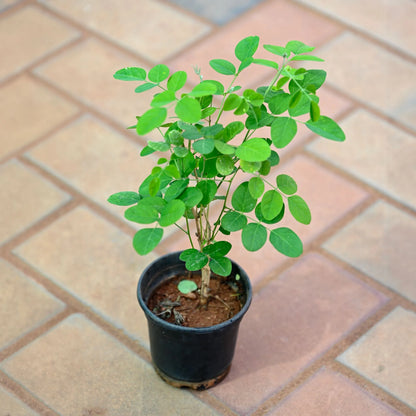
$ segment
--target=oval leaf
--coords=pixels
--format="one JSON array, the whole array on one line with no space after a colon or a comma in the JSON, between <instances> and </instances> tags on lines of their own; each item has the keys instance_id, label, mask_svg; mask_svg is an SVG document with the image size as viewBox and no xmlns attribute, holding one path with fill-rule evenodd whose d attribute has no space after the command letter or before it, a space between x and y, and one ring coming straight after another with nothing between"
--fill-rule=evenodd
<instances>
[{"instance_id":1,"label":"oval leaf","mask_svg":"<svg viewBox=\"0 0 416 416\"><path fill-rule=\"evenodd\" d=\"M217 72L224 75L233 75L237 72L235 67L230 61L222 59L212 59L214 60L210 60L209 65Z\"/></svg>"},{"instance_id":2,"label":"oval leaf","mask_svg":"<svg viewBox=\"0 0 416 416\"><path fill-rule=\"evenodd\" d=\"M232 270L232 265L231 260L225 257L220 257L222 258L212 258L210 261L210 269L211 269L213 273L218 274L216 275L227 277L225 276L231 275L230 274Z\"/></svg>"},{"instance_id":3,"label":"oval leaf","mask_svg":"<svg viewBox=\"0 0 416 416\"><path fill-rule=\"evenodd\" d=\"M167 116L167 112L166 108L160 107L162 108L153 108L145 112L139 119L137 123L136 130L138 135L144 135L150 132L154 129L162 125L165 120Z\"/></svg>"},{"instance_id":4,"label":"oval leaf","mask_svg":"<svg viewBox=\"0 0 416 416\"><path fill-rule=\"evenodd\" d=\"M179 197L179 199L180 199L184 202L187 209L191 208L199 204L203 197L203 196L202 192L198 189L194 187L189 187L188 189L187 187Z\"/></svg>"},{"instance_id":5,"label":"oval leaf","mask_svg":"<svg viewBox=\"0 0 416 416\"><path fill-rule=\"evenodd\" d=\"M297 132L297 126L296 122L292 118L286 117L279 117L274 120L271 126L271 138L275 147L278 148L283 148L287 146L292 140L295 136Z\"/></svg>"},{"instance_id":6,"label":"oval leaf","mask_svg":"<svg viewBox=\"0 0 416 416\"><path fill-rule=\"evenodd\" d=\"M116 79L126 81L144 81L146 78L146 72L143 68L135 67L127 67L129 68L124 68L117 71L113 76Z\"/></svg>"},{"instance_id":7,"label":"oval leaf","mask_svg":"<svg viewBox=\"0 0 416 416\"><path fill-rule=\"evenodd\" d=\"M169 201L161 211L160 214L159 224L164 227L171 225L175 223L182 217L185 212L186 207L183 201L179 200L173 200Z\"/></svg>"},{"instance_id":8,"label":"oval leaf","mask_svg":"<svg viewBox=\"0 0 416 416\"><path fill-rule=\"evenodd\" d=\"M169 69L166 65L162 64L160 64L155 66L149 71L148 76L149 81L156 83L159 83L168 78L169 74Z\"/></svg>"},{"instance_id":9,"label":"oval leaf","mask_svg":"<svg viewBox=\"0 0 416 416\"><path fill-rule=\"evenodd\" d=\"M263 216L266 220L271 220L277 216L281 212L283 204L283 198L279 193L274 190L268 190L264 195L261 202L261 212Z\"/></svg>"},{"instance_id":10,"label":"oval leaf","mask_svg":"<svg viewBox=\"0 0 416 416\"><path fill-rule=\"evenodd\" d=\"M198 140L194 142L193 142L192 146L195 151L201 154L207 154L211 153L214 149L215 147L214 140L212 139L201 139L203 140Z\"/></svg>"},{"instance_id":11,"label":"oval leaf","mask_svg":"<svg viewBox=\"0 0 416 416\"><path fill-rule=\"evenodd\" d=\"M335 121L330 118L325 116L321 116L317 121L309 121L305 124L310 130L322 137L332 140L341 142L345 140L345 134L339 125Z\"/></svg>"},{"instance_id":12,"label":"oval leaf","mask_svg":"<svg viewBox=\"0 0 416 416\"><path fill-rule=\"evenodd\" d=\"M186 96L179 100L175 107L175 112L178 117L183 121L190 123L194 123L198 122L201 118L201 108L199 103L196 99Z\"/></svg>"},{"instance_id":13,"label":"oval leaf","mask_svg":"<svg viewBox=\"0 0 416 416\"><path fill-rule=\"evenodd\" d=\"M297 185L294 179L288 175L284 174L283 174L276 176L276 182L277 186L283 193L287 195L291 195L297 192Z\"/></svg>"},{"instance_id":14,"label":"oval leaf","mask_svg":"<svg viewBox=\"0 0 416 416\"><path fill-rule=\"evenodd\" d=\"M235 56L242 62L253 56L257 49L259 44L259 37L257 36L250 36L243 39L236 45L235 50Z\"/></svg>"},{"instance_id":15,"label":"oval leaf","mask_svg":"<svg viewBox=\"0 0 416 416\"><path fill-rule=\"evenodd\" d=\"M208 262L209 260L208 256L207 256L198 250L194 249L187 249L189 250L185 250L181 253L179 258L183 261L185 261L185 267L190 271L194 271L202 269Z\"/></svg>"},{"instance_id":16,"label":"oval leaf","mask_svg":"<svg viewBox=\"0 0 416 416\"><path fill-rule=\"evenodd\" d=\"M241 236L243 245L248 251L256 251L260 249L265 243L267 239L267 232L266 228L262 225L257 223L249 223L243 228Z\"/></svg>"},{"instance_id":17,"label":"oval leaf","mask_svg":"<svg viewBox=\"0 0 416 416\"><path fill-rule=\"evenodd\" d=\"M219 174L225 176L229 175L233 172L235 167L234 164L233 158L227 155L222 155L217 157L216 162L216 168Z\"/></svg>"},{"instance_id":18,"label":"oval leaf","mask_svg":"<svg viewBox=\"0 0 416 416\"><path fill-rule=\"evenodd\" d=\"M189 94L189 96L197 97L201 97L215 94L217 91L217 85L209 81L203 81L201 82L195 86Z\"/></svg>"},{"instance_id":19,"label":"oval leaf","mask_svg":"<svg viewBox=\"0 0 416 416\"><path fill-rule=\"evenodd\" d=\"M267 141L262 138L253 138L248 140L237 147L236 152L236 156L240 159L249 162L261 162L268 159L271 153L270 146Z\"/></svg>"},{"instance_id":20,"label":"oval leaf","mask_svg":"<svg viewBox=\"0 0 416 416\"><path fill-rule=\"evenodd\" d=\"M281 253L289 257L297 257L301 255L303 251L303 246L302 242L295 232L290 229L286 227L282 227L271 231L269 239L274 248Z\"/></svg>"},{"instance_id":21,"label":"oval leaf","mask_svg":"<svg viewBox=\"0 0 416 416\"><path fill-rule=\"evenodd\" d=\"M203 249L203 253L213 258L218 258L223 257L228 254L232 247L231 243L230 243L226 241L219 241L204 247Z\"/></svg>"},{"instance_id":22,"label":"oval leaf","mask_svg":"<svg viewBox=\"0 0 416 416\"><path fill-rule=\"evenodd\" d=\"M256 205L257 200L251 196L248 186L248 182L243 182L237 187L232 196L231 202L233 207L236 211L245 212L249 212L253 210Z\"/></svg>"},{"instance_id":23,"label":"oval leaf","mask_svg":"<svg viewBox=\"0 0 416 416\"><path fill-rule=\"evenodd\" d=\"M184 294L187 294L194 291L198 289L198 287L196 283L194 281L190 280L182 280L178 285L177 287L180 292Z\"/></svg>"},{"instance_id":24,"label":"oval leaf","mask_svg":"<svg viewBox=\"0 0 416 416\"><path fill-rule=\"evenodd\" d=\"M311 220L311 213L307 204L301 197L297 195L293 195L288 198L289 209L293 217L299 222L303 224L310 224Z\"/></svg>"},{"instance_id":25,"label":"oval leaf","mask_svg":"<svg viewBox=\"0 0 416 416\"><path fill-rule=\"evenodd\" d=\"M221 222L222 227L226 230L232 232L241 230L247 223L247 219L246 216L238 212L232 211L230 211L225 214L222 219Z\"/></svg>"},{"instance_id":26,"label":"oval leaf","mask_svg":"<svg viewBox=\"0 0 416 416\"><path fill-rule=\"evenodd\" d=\"M252 197L256 199L260 197L263 193L265 188L264 182L261 178L257 177L254 177L249 180L249 191Z\"/></svg>"},{"instance_id":27,"label":"oval leaf","mask_svg":"<svg viewBox=\"0 0 416 416\"><path fill-rule=\"evenodd\" d=\"M139 194L135 192L129 191L125 191L123 192L119 192L111 195L107 200L109 203L120 206L127 206L132 205L138 202L141 198Z\"/></svg>"},{"instance_id":28,"label":"oval leaf","mask_svg":"<svg viewBox=\"0 0 416 416\"><path fill-rule=\"evenodd\" d=\"M196 186L202 193L203 197L200 203L204 206L208 205L214 198L217 191L217 186L214 180L203 180L199 182L198 182Z\"/></svg>"},{"instance_id":29,"label":"oval leaf","mask_svg":"<svg viewBox=\"0 0 416 416\"><path fill-rule=\"evenodd\" d=\"M136 232L133 238L133 246L136 251L139 255L145 255L151 252L158 245L161 240L163 236L163 229L159 228L153 228L149 229L142 229Z\"/></svg>"},{"instance_id":30,"label":"oval leaf","mask_svg":"<svg viewBox=\"0 0 416 416\"><path fill-rule=\"evenodd\" d=\"M181 89L185 84L187 79L187 75L185 71L177 71L168 79L167 86L168 90L173 91L177 91Z\"/></svg>"}]
</instances>

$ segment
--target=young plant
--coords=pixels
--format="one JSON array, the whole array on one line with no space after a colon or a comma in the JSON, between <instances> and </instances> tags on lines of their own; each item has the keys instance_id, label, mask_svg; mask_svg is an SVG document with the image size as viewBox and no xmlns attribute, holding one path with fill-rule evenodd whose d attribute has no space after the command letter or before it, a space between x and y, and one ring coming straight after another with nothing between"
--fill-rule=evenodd
<instances>
[{"instance_id":1,"label":"young plant","mask_svg":"<svg viewBox=\"0 0 416 416\"><path fill-rule=\"evenodd\" d=\"M140 82L134 91L138 93L152 89L156 91L150 103L150 109L137 117L136 132L142 137L156 129L160 134L160 141L148 140L140 156L163 152L166 156L158 158L153 169L135 192L130 191L113 194L108 199L110 203L128 207L125 212L125 219L144 225L155 224L141 229L133 237L133 245L138 254L145 255L152 251L162 239L164 227L175 225L188 236L190 248L183 251L180 257L189 271L201 270L202 282L200 290L201 304L206 304L209 294L210 271L222 276L231 274L231 262L226 256L233 246L222 237L241 230L242 245L249 251L258 251L268 240L277 251L289 257L298 257L303 251L302 242L292 229L277 225L288 212L301 224L310 224L311 214L306 202L297 193L297 182L287 174L280 173L270 179L270 172L279 162L278 151L288 145L296 135L298 123L303 124L314 133L333 141L345 141L345 135L336 122L320 113L318 90L324 83L327 74L324 70L298 68L291 66L300 61L324 61L310 53L315 49L299 41L289 41L286 46L264 45L264 49L271 53L271 59L258 59L253 57L259 46L259 36L250 36L240 41L234 48L238 66L226 59L212 59L209 64L217 73L228 76L230 80L227 86L217 80L204 80L197 69L200 82L187 93L182 92L188 77L185 71L171 72L166 65L158 64L147 72L142 68L132 67L119 70L113 75L117 80ZM243 89L237 83L239 75L256 65L262 65L270 68L272 75L269 83L256 89ZM226 125L221 122L230 111L237 117ZM238 172L246 174L246 179L233 188L233 182L239 180ZM196 231L196 244L191 229L192 222ZM306 114L310 114L307 121L299 120Z\"/></svg>"}]
</instances>

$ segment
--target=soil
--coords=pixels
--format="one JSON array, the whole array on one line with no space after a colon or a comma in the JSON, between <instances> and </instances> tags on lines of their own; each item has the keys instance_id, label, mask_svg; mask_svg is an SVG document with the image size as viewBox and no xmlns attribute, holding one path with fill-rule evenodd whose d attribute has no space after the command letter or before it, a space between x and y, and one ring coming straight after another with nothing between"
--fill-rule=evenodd
<instances>
[{"instance_id":1,"label":"soil","mask_svg":"<svg viewBox=\"0 0 416 416\"><path fill-rule=\"evenodd\" d=\"M185 279L195 281L199 289L201 284L201 277L197 273L184 276L177 276L166 281L156 288L150 297L148 303L148 308L158 316L168 322L188 327L193 327L198 328L207 327L221 323L229 319L240 311L245 302L244 295L244 291L241 283L229 277L225 278L219 276L213 275L210 280L210 296L207 305L201 307L198 290L187 295L182 294L177 287L180 281Z\"/></svg>"}]
</instances>

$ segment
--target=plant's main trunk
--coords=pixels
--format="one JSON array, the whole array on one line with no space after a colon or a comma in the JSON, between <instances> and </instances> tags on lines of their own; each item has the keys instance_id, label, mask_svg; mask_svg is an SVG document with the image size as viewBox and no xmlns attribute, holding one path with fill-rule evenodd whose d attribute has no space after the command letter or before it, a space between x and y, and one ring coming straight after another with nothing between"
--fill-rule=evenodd
<instances>
[{"instance_id":1,"label":"plant's main trunk","mask_svg":"<svg viewBox=\"0 0 416 416\"><path fill-rule=\"evenodd\" d=\"M210 277L211 271L208 262L208 264L203 267L201 271L201 291L200 295L201 297L200 301L202 306L205 306L207 303L209 295L209 289Z\"/></svg>"}]
</instances>

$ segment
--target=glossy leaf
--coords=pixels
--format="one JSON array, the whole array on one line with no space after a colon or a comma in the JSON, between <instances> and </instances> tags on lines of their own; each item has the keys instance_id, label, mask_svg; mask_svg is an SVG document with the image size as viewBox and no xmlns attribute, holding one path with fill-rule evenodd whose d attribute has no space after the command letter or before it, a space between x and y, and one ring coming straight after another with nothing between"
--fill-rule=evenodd
<instances>
[{"instance_id":1,"label":"glossy leaf","mask_svg":"<svg viewBox=\"0 0 416 416\"><path fill-rule=\"evenodd\" d=\"M186 209L185 204L182 200L173 200L169 201L161 211L160 216L159 222L160 226L165 227L173 224L177 222L183 215Z\"/></svg>"},{"instance_id":2,"label":"glossy leaf","mask_svg":"<svg viewBox=\"0 0 416 416\"><path fill-rule=\"evenodd\" d=\"M314 122L310 120L305 124L309 129L322 137L335 141L341 142L345 140L345 134L339 125L335 121L330 118L325 116L321 116L318 120Z\"/></svg>"},{"instance_id":3,"label":"glossy leaf","mask_svg":"<svg viewBox=\"0 0 416 416\"><path fill-rule=\"evenodd\" d=\"M221 154L226 155L234 155L235 153L236 148L235 147L223 142L219 140L214 140L214 143L215 147Z\"/></svg>"},{"instance_id":4,"label":"glossy leaf","mask_svg":"<svg viewBox=\"0 0 416 416\"><path fill-rule=\"evenodd\" d=\"M283 113L288 110L291 98L290 94L286 93L282 93L274 96L269 102L269 108L271 113L277 115L279 115Z\"/></svg>"},{"instance_id":5,"label":"glossy leaf","mask_svg":"<svg viewBox=\"0 0 416 416\"><path fill-rule=\"evenodd\" d=\"M253 56L257 49L259 44L259 37L257 36L250 36L243 39L239 42L238 43L235 48L235 56L242 62L249 58Z\"/></svg>"},{"instance_id":6,"label":"glossy leaf","mask_svg":"<svg viewBox=\"0 0 416 416\"><path fill-rule=\"evenodd\" d=\"M203 197L200 203L204 206L208 205L214 198L217 191L217 186L214 180L203 180L199 182L198 182L196 186L202 193Z\"/></svg>"},{"instance_id":7,"label":"glossy leaf","mask_svg":"<svg viewBox=\"0 0 416 416\"><path fill-rule=\"evenodd\" d=\"M154 250L154 248L158 245L161 240L163 236L163 229L159 228L153 228L149 229L145 228L137 231L133 238L133 246L137 253L141 255L145 255L149 253Z\"/></svg>"},{"instance_id":8,"label":"glossy leaf","mask_svg":"<svg viewBox=\"0 0 416 416\"><path fill-rule=\"evenodd\" d=\"M243 245L248 251L256 251L260 249L264 245L267 240L267 232L266 228L262 225L258 223L249 223L243 228L241 236Z\"/></svg>"},{"instance_id":9,"label":"glossy leaf","mask_svg":"<svg viewBox=\"0 0 416 416\"><path fill-rule=\"evenodd\" d=\"M226 176L230 174L234 171L235 165L234 167L234 162L231 156L227 155L222 155L217 157L216 162L216 168L219 174Z\"/></svg>"},{"instance_id":10,"label":"glossy leaf","mask_svg":"<svg viewBox=\"0 0 416 416\"><path fill-rule=\"evenodd\" d=\"M283 227L272 230L270 233L269 239L274 248L278 251L286 256L294 258L294 257L298 257L302 254L303 250L303 246L302 242L295 232L290 229L286 227Z\"/></svg>"},{"instance_id":11,"label":"glossy leaf","mask_svg":"<svg viewBox=\"0 0 416 416\"><path fill-rule=\"evenodd\" d=\"M214 140L212 139L202 139L193 142L192 146L195 151L202 154L207 154L211 153L214 149L215 147Z\"/></svg>"},{"instance_id":12,"label":"glossy leaf","mask_svg":"<svg viewBox=\"0 0 416 416\"><path fill-rule=\"evenodd\" d=\"M151 106L154 107L159 107L164 106L176 100L175 93L172 91L164 91L154 96L153 100L151 102Z\"/></svg>"},{"instance_id":13,"label":"glossy leaf","mask_svg":"<svg viewBox=\"0 0 416 416\"><path fill-rule=\"evenodd\" d=\"M225 111L229 111L238 108L242 101L242 98L236 94L232 93L226 99L223 106L224 110Z\"/></svg>"},{"instance_id":14,"label":"glossy leaf","mask_svg":"<svg viewBox=\"0 0 416 416\"><path fill-rule=\"evenodd\" d=\"M231 232L238 231L242 229L247 223L247 219L245 215L238 212L233 211L229 211L222 217L221 224L224 229Z\"/></svg>"},{"instance_id":15,"label":"glossy leaf","mask_svg":"<svg viewBox=\"0 0 416 416\"><path fill-rule=\"evenodd\" d=\"M187 187L183 192L178 198L184 202L187 209L192 208L199 204L203 197L203 194L198 188L194 187Z\"/></svg>"},{"instance_id":16,"label":"glossy leaf","mask_svg":"<svg viewBox=\"0 0 416 416\"><path fill-rule=\"evenodd\" d=\"M261 207L261 203L260 203L256 206L255 210L255 214L257 219L261 222L268 224L274 224L282 220L284 216L285 208L283 204L281 211L273 218L269 220L265 219L262 213Z\"/></svg>"},{"instance_id":17,"label":"glossy leaf","mask_svg":"<svg viewBox=\"0 0 416 416\"><path fill-rule=\"evenodd\" d=\"M150 132L154 129L162 125L165 120L167 116L167 112L166 108L160 107L162 108L153 108L145 112L140 118L137 123L136 130L138 135L144 135Z\"/></svg>"},{"instance_id":18,"label":"glossy leaf","mask_svg":"<svg viewBox=\"0 0 416 416\"><path fill-rule=\"evenodd\" d=\"M242 160L250 162L261 162L268 159L271 153L270 147L266 140L262 138L253 138L248 140L237 147L236 152L236 156Z\"/></svg>"},{"instance_id":19,"label":"glossy leaf","mask_svg":"<svg viewBox=\"0 0 416 416\"><path fill-rule=\"evenodd\" d=\"M271 126L271 138L275 147L278 148L283 148L287 146L292 140L295 136L297 132L297 126L296 122L292 118L286 117L277 117L273 122Z\"/></svg>"},{"instance_id":20,"label":"glossy leaf","mask_svg":"<svg viewBox=\"0 0 416 416\"><path fill-rule=\"evenodd\" d=\"M180 281L177 287L180 292L184 294L187 294L192 292L198 289L198 288L197 284L193 281L191 280L185 279L181 281Z\"/></svg>"},{"instance_id":21,"label":"glossy leaf","mask_svg":"<svg viewBox=\"0 0 416 416\"><path fill-rule=\"evenodd\" d=\"M263 49L267 50L267 51L279 56L285 56L287 53L286 49L284 47L273 45L267 44L262 46L265 48Z\"/></svg>"},{"instance_id":22,"label":"glossy leaf","mask_svg":"<svg viewBox=\"0 0 416 416\"><path fill-rule=\"evenodd\" d=\"M233 194L231 201L233 207L236 211L245 212L249 212L253 210L256 204L257 200L251 196L248 186L248 182L242 182L236 189Z\"/></svg>"},{"instance_id":23,"label":"glossy leaf","mask_svg":"<svg viewBox=\"0 0 416 416\"><path fill-rule=\"evenodd\" d=\"M287 195L291 195L297 192L297 185L295 181L291 176L285 174L281 174L276 177L276 182L277 186L283 193Z\"/></svg>"},{"instance_id":24,"label":"glossy leaf","mask_svg":"<svg viewBox=\"0 0 416 416\"><path fill-rule=\"evenodd\" d=\"M297 195L293 195L288 198L289 209L293 217L299 222L306 225L310 224L311 220L311 213L308 206L305 201L301 197Z\"/></svg>"},{"instance_id":25,"label":"glossy leaf","mask_svg":"<svg viewBox=\"0 0 416 416\"><path fill-rule=\"evenodd\" d=\"M109 203L120 206L127 206L132 205L138 202L141 198L139 194L135 192L130 191L126 191L124 192L119 192L111 195L107 200Z\"/></svg>"},{"instance_id":26,"label":"glossy leaf","mask_svg":"<svg viewBox=\"0 0 416 416\"><path fill-rule=\"evenodd\" d=\"M263 196L261 203L261 211L263 216L266 220L270 220L276 217L281 211L283 205L283 201L282 197L279 193L274 190L268 190Z\"/></svg>"},{"instance_id":27,"label":"glossy leaf","mask_svg":"<svg viewBox=\"0 0 416 416\"><path fill-rule=\"evenodd\" d=\"M189 94L189 96L196 97L201 97L215 94L217 91L217 86L213 83L209 81L202 81L202 82L198 84L193 88Z\"/></svg>"},{"instance_id":28,"label":"glossy leaf","mask_svg":"<svg viewBox=\"0 0 416 416\"><path fill-rule=\"evenodd\" d=\"M310 117L312 122L316 122L319 120L320 116L320 109L319 105L315 101L311 101L310 104Z\"/></svg>"},{"instance_id":29,"label":"glossy leaf","mask_svg":"<svg viewBox=\"0 0 416 416\"><path fill-rule=\"evenodd\" d=\"M168 202L176 198L187 188L189 181L189 179L181 179L174 181L170 184L165 193L164 198Z\"/></svg>"},{"instance_id":30,"label":"glossy leaf","mask_svg":"<svg viewBox=\"0 0 416 416\"><path fill-rule=\"evenodd\" d=\"M244 172L249 173L257 173L261 169L262 163L263 162L249 162L244 160L240 160L240 167Z\"/></svg>"},{"instance_id":31,"label":"glossy leaf","mask_svg":"<svg viewBox=\"0 0 416 416\"><path fill-rule=\"evenodd\" d=\"M209 65L217 72L224 75L233 75L236 73L236 69L234 65L230 61L223 59L212 59L214 60L210 60Z\"/></svg>"},{"instance_id":32,"label":"glossy leaf","mask_svg":"<svg viewBox=\"0 0 416 416\"><path fill-rule=\"evenodd\" d=\"M169 150L170 146L165 142L158 142L148 140L148 146L155 151L158 151L163 152Z\"/></svg>"},{"instance_id":33,"label":"glossy leaf","mask_svg":"<svg viewBox=\"0 0 416 416\"><path fill-rule=\"evenodd\" d=\"M199 103L196 99L186 96L179 100L175 107L175 112L178 117L185 122L190 123L194 123L198 122L201 118L201 108Z\"/></svg>"},{"instance_id":34,"label":"glossy leaf","mask_svg":"<svg viewBox=\"0 0 416 416\"><path fill-rule=\"evenodd\" d=\"M201 269L207 264L209 260L208 256L207 256L198 250L194 249L187 249L181 253L179 258L183 261L185 261L185 266L187 270L192 271L196 271Z\"/></svg>"},{"instance_id":35,"label":"glossy leaf","mask_svg":"<svg viewBox=\"0 0 416 416\"><path fill-rule=\"evenodd\" d=\"M299 54L306 53L313 51L315 48L311 46L309 46L300 41L295 40L291 40L286 44L285 49L295 54L295 55Z\"/></svg>"},{"instance_id":36,"label":"glossy leaf","mask_svg":"<svg viewBox=\"0 0 416 416\"><path fill-rule=\"evenodd\" d=\"M187 75L185 71L178 71L174 73L173 73L171 77L168 79L167 84L167 89L170 91L175 91L173 92L180 90L185 84L187 79Z\"/></svg>"},{"instance_id":37,"label":"glossy leaf","mask_svg":"<svg viewBox=\"0 0 416 416\"><path fill-rule=\"evenodd\" d=\"M248 188L250 193L253 198L258 199L263 193L265 188L264 181L259 177L252 177L249 181L249 183Z\"/></svg>"},{"instance_id":38,"label":"glossy leaf","mask_svg":"<svg viewBox=\"0 0 416 416\"><path fill-rule=\"evenodd\" d=\"M228 254L232 247L231 243L230 243L226 241L219 241L214 243L213 243L204 247L202 251L203 251L203 253L211 257L212 258L218 258L223 257Z\"/></svg>"},{"instance_id":39,"label":"glossy leaf","mask_svg":"<svg viewBox=\"0 0 416 416\"><path fill-rule=\"evenodd\" d=\"M117 71L113 76L116 79L126 81L144 81L146 78L146 72L143 68L135 67L127 67L129 68L124 68Z\"/></svg>"},{"instance_id":40,"label":"glossy leaf","mask_svg":"<svg viewBox=\"0 0 416 416\"><path fill-rule=\"evenodd\" d=\"M127 220L142 224L151 224L159 219L159 212L163 209L166 204L162 198L158 197L149 197L141 199L136 205L131 207L126 210L124 215Z\"/></svg>"},{"instance_id":41,"label":"glossy leaf","mask_svg":"<svg viewBox=\"0 0 416 416\"><path fill-rule=\"evenodd\" d=\"M149 81L156 83L159 83L165 80L169 75L169 68L165 65L163 64L159 64L155 66L148 72L148 77Z\"/></svg>"},{"instance_id":42,"label":"glossy leaf","mask_svg":"<svg viewBox=\"0 0 416 416\"><path fill-rule=\"evenodd\" d=\"M220 276L225 276L223 277L229 276L232 270L232 265L231 260L225 257L220 257L222 258L211 258L209 265L212 272Z\"/></svg>"}]
</instances>

